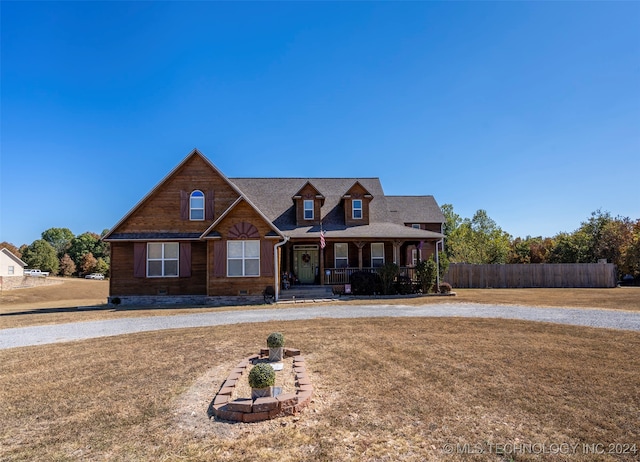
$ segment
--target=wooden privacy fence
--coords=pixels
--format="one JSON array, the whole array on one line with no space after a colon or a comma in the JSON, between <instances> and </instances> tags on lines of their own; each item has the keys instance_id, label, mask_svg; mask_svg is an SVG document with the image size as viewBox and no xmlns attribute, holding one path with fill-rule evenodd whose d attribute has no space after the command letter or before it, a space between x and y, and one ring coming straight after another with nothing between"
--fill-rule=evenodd
<instances>
[{"instance_id":1,"label":"wooden privacy fence","mask_svg":"<svg viewBox=\"0 0 640 462\"><path fill-rule=\"evenodd\" d=\"M597 288L609 288L617 285L615 264L607 263L548 264L473 264L451 263L443 281L449 282L454 288Z\"/></svg>"}]
</instances>

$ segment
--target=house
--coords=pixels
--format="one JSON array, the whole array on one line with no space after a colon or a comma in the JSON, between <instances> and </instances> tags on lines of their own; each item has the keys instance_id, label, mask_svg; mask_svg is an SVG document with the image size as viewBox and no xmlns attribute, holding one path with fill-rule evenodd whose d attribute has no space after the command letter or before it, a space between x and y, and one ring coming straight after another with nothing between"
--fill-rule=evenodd
<instances>
[{"instance_id":1,"label":"house","mask_svg":"<svg viewBox=\"0 0 640 462\"><path fill-rule=\"evenodd\" d=\"M3 247L0 251L0 277L24 277L24 268L28 265L7 249Z\"/></svg>"},{"instance_id":2,"label":"house","mask_svg":"<svg viewBox=\"0 0 640 462\"><path fill-rule=\"evenodd\" d=\"M372 271L388 262L395 262L409 275L417 261L434 255L443 238L442 229L444 218L433 196L385 196L379 178L228 178L196 148L115 225L103 238L111 247L110 299L118 297L122 303L149 301L157 302L160 297L259 297L268 285L279 291L283 281L302 284L331 285L348 283L350 274L359 270Z\"/></svg>"}]
</instances>

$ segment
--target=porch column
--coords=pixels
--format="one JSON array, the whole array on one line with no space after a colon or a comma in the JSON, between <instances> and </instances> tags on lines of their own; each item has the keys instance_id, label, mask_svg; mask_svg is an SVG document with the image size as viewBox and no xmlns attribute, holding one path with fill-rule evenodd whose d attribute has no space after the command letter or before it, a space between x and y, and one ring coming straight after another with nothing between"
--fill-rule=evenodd
<instances>
[{"instance_id":1,"label":"porch column","mask_svg":"<svg viewBox=\"0 0 640 462\"><path fill-rule=\"evenodd\" d=\"M392 240L393 248L393 261L396 265L400 266L400 248L404 242L405 241L395 240L393 242Z\"/></svg>"},{"instance_id":2,"label":"porch column","mask_svg":"<svg viewBox=\"0 0 640 462\"><path fill-rule=\"evenodd\" d=\"M319 264L320 278L320 285L324 285L325 284L324 263L324 249L321 245L320 248L320 257L319 255L320 260Z\"/></svg>"},{"instance_id":3,"label":"porch column","mask_svg":"<svg viewBox=\"0 0 640 462\"><path fill-rule=\"evenodd\" d=\"M362 270L363 266L363 248L366 244L363 242L360 241L353 243L357 246L358 250L358 264L359 270Z\"/></svg>"}]
</instances>

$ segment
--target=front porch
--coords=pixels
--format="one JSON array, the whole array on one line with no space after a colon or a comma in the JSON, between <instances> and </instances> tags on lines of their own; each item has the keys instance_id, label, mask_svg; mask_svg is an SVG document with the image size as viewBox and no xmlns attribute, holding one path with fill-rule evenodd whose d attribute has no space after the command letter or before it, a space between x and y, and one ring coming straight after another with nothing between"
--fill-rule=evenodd
<instances>
[{"instance_id":1,"label":"front porch","mask_svg":"<svg viewBox=\"0 0 640 462\"><path fill-rule=\"evenodd\" d=\"M403 241L399 240L387 241L345 241L339 242L326 242L325 246L310 242L290 242L283 247L281 255L281 289L298 285L336 285L349 284L351 276L357 272L362 271L375 273L389 261L399 266L399 277L408 281L416 281L415 267L419 261L428 259L435 255L438 241L434 240L420 241Z\"/></svg>"},{"instance_id":2,"label":"front porch","mask_svg":"<svg viewBox=\"0 0 640 462\"><path fill-rule=\"evenodd\" d=\"M375 267L365 267L361 268L325 268L324 273L324 280L319 283L322 284L329 285L344 284L348 284L353 273L361 271L376 273L379 268ZM417 281L414 267L399 267L399 277L407 278L413 282Z\"/></svg>"}]
</instances>

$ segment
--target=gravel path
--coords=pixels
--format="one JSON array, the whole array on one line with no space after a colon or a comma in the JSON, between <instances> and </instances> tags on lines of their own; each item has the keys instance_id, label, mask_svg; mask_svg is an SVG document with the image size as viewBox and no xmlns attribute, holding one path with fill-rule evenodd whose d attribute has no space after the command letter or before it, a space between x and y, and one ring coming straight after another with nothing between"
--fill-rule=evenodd
<instances>
[{"instance_id":1,"label":"gravel path","mask_svg":"<svg viewBox=\"0 0 640 462\"><path fill-rule=\"evenodd\" d=\"M462 317L514 319L636 331L640 331L640 312L593 309L567 308L537 308L533 307L472 304L444 304L440 305L411 306L401 305L325 305L240 311L214 312L167 316L146 317L49 325L4 329L0 330L0 349L39 345L148 331L274 321L305 320L319 318L407 317Z\"/></svg>"}]
</instances>

